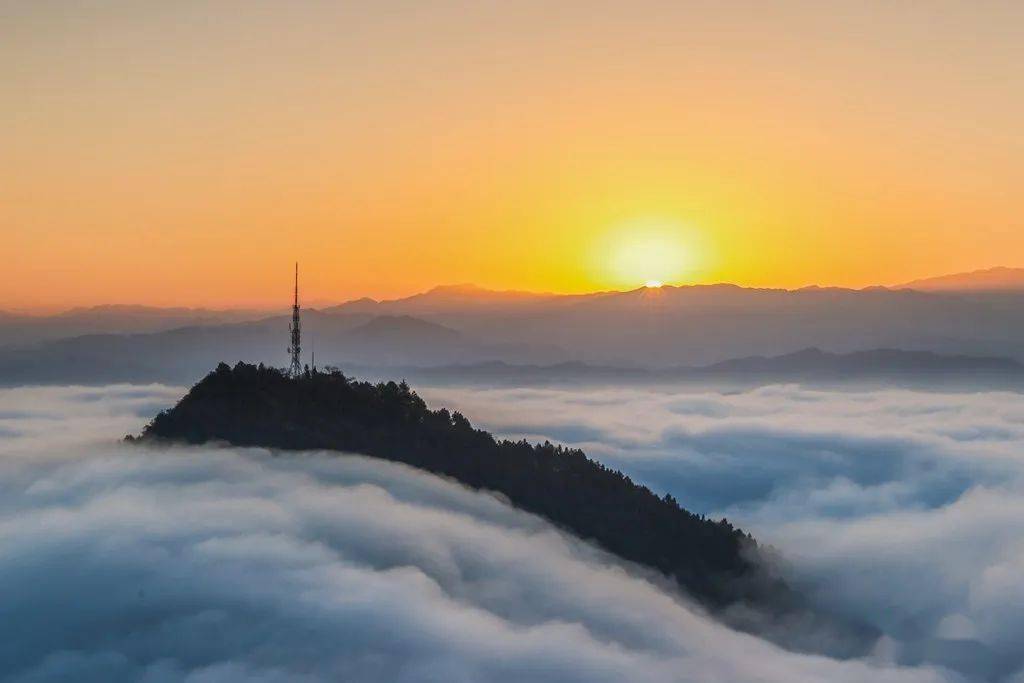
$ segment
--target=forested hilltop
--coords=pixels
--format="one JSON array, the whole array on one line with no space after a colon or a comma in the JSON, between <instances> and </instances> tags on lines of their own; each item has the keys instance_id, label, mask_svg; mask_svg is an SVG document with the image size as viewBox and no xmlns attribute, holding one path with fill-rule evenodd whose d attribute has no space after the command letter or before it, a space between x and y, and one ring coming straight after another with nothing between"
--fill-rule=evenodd
<instances>
[{"instance_id":1,"label":"forested hilltop","mask_svg":"<svg viewBox=\"0 0 1024 683\"><path fill-rule=\"evenodd\" d=\"M191 389L175 407L158 415L138 438L144 441L173 440L195 444L211 441L284 449L326 449L359 453L403 463L455 479L468 486L502 493L517 507L539 515L625 559L653 568L675 579L689 593L712 608L743 600L757 603L776 602L789 593L784 585L765 579L755 563L756 542L724 520L713 521L683 509L669 494L661 498L623 474L588 458L582 451L546 443L537 445L522 441L495 440L489 433L474 428L464 416L444 409L432 410L404 383L357 383L339 372L315 372L293 379L276 369L239 363L233 368L223 363Z\"/></svg>"}]
</instances>

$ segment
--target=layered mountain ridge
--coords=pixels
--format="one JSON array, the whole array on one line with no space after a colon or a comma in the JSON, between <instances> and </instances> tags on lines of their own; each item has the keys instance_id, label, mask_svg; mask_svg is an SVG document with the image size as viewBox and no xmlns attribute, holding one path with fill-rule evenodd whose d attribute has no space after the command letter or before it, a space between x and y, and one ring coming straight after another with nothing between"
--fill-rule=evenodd
<instances>
[{"instance_id":1,"label":"layered mountain ridge","mask_svg":"<svg viewBox=\"0 0 1024 683\"><path fill-rule=\"evenodd\" d=\"M315 351L319 364L364 368L433 368L457 365L555 366L568 363L662 374L754 357L773 358L812 348L839 355L887 349L952 356L1024 360L1024 290L925 291L876 287L859 290L815 287L792 290L742 287L720 284L653 288L574 295L492 291L468 285L438 287L418 295L386 301L362 299L324 309L303 309L304 350ZM140 317L116 306L114 311L82 311L70 316L78 327L66 327L67 319L25 322L18 317L0 318L0 384L43 382L72 369L77 381L191 381L224 356L274 365L284 364L288 315L224 320L218 312L173 311L164 316L148 310ZM886 358L891 366L910 356ZM65 336L67 331L84 329L87 333ZM848 370L860 372L858 363L849 363ZM932 363L936 372L949 363ZM963 363L952 363L962 373Z\"/></svg>"}]
</instances>

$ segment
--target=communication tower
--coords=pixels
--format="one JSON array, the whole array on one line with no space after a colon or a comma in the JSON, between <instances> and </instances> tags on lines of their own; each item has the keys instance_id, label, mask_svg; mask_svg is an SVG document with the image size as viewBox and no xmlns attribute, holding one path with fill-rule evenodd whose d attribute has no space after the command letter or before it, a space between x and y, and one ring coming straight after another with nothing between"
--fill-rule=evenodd
<instances>
[{"instance_id":1,"label":"communication tower","mask_svg":"<svg viewBox=\"0 0 1024 683\"><path fill-rule=\"evenodd\" d=\"M288 351L291 357L290 367L288 373L292 377L297 377L302 375L303 371L300 359L301 343L300 309L298 295L298 265L296 261L295 268L295 277L294 300L292 312L292 319L289 326L290 336L290 344Z\"/></svg>"}]
</instances>

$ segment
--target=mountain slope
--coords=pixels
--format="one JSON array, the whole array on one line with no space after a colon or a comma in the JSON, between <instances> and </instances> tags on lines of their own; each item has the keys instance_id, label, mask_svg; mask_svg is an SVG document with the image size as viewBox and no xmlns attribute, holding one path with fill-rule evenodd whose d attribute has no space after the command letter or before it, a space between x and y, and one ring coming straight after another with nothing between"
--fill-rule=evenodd
<instances>
[{"instance_id":1,"label":"mountain slope","mask_svg":"<svg viewBox=\"0 0 1024 683\"><path fill-rule=\"evenodd\" d=\"M567 298L565 295L519 291L504 291L490 290L470 284L458 284L437 286L424 292L397 299L380 301L364 298L323 309L325 313L372 312L382 315L418 315L484 308L488 309L528 307L543 302L552 302Z\"/></svg>"},{"instance_id":2,"label":"mountain slope","mask_svg":"<svg viewBox=\"0 0 1024 683\"><path fill-rule=\"evenodd\" d=\"M714 522L685 511L670 497L660 498L623 475L589 459L580 451L553 446L501 441L473 427L460 414L430 410L406 385L355 383L339 373L316 373L292 380L276 370L241 364L231 368L223 364L193 387L175 407L154 419L140 438L145 441L172 440L199 443L219 440L238 445L294 449L326 449L361 453L403 463L454 478L470 487L498 491L519 507L545 517L623 557L671 575L694 596L709 605L722 606L740 600L785 602L789 598L787 589L766 577L750 558L756 556L756 542L724 521Z\"/></svg>"},{"instance_id":3,"label":"mountain slope","mask_svg":"<svg viewBox=\"0 0 1024 683\"><path fill-rule=\"evenodd\" d=\"M1003 291L1015 291L1024 292L1024 268L994 267L994 268L927 278L911 281L897 287L922 291L941 291L950 292L963 291L967 292L982 291L998 292Z\"/></svg>"},{"instance_id":4,"label":"mountain slope","mask_svg":"<svg viewBox=\"0 0 1024 683\"><path fill-rule=\"evenodd\" d=\"M53 315L28 315L0 313L0 347L25 344L91 334L134 334L159 332L187 326L227 324L258 319L267 316L265 312L249 310L217 310L174 307L161 307L126 305L105 305L86 308L77 308Z\"/></svg>"},{"instance_id":5,"label":"mountain slope","mask_svg":"<svg viewBox=\"0 0 1024 683\"><path fill-rule=\"evenodd\" d=\"M421 320L407 315L393 316L375 316L364 324L354 329L350 333L352 337L376 343L391 343L404 340L414 340L418 343L455 344L464 342L464 335L445 326Z\"/></svg>"}]
</instances>

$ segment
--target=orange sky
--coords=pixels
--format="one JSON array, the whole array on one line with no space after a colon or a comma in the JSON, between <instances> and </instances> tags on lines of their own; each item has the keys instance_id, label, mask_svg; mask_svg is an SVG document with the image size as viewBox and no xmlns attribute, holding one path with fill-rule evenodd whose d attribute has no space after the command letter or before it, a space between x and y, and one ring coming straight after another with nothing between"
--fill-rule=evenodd
<instances>
[{"instance_id":1,"label":"orange sky","mask_svg":"<svg viewBox=\"0 0 1024 683\"><path fill-rule=\"evenodd\" d=\"M564 292L639 286L647 279L797 287L812 283L860 286L996 265L1024 265L1024 40L1024 2L684 2L304 2L233 0L214 2L105 1L0 3L0 109L4 124L0 161L0 222L6 259L0 273L0 308L52 307L112 302L219 306L276 304L288 291L292 260L301 261L306 295L319 300L396 296L451 282Z\"/></svg>"}]
</instances>

